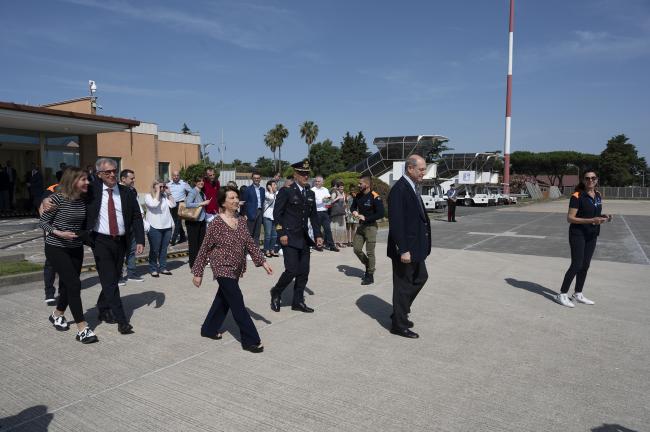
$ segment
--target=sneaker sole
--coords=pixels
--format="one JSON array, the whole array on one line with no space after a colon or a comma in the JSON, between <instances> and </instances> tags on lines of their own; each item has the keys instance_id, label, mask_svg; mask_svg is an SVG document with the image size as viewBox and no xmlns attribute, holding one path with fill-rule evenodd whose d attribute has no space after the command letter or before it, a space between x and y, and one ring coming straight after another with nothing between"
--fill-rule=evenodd
<instances>
[{"instance_id":1,"label":"sneaker sole","mask_svg":"<svg viewBox=\"0 0 650 432\"><path fill-rule=\"evenodd\" d=\"M98 338L95 336L88 338L83 339L85 340L80 340L78 336L75 339L83 344L89 344L93 343L98 342Z\"/></svg>"}]
</instances>

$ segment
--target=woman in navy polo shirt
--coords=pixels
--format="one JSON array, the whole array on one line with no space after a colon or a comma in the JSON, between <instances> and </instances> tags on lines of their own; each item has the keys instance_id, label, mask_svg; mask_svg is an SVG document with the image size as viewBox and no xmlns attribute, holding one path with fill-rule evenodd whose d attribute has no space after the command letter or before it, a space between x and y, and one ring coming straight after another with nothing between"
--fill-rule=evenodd
<instances>
[{"instance_id":1,"label":"woman in navy polo shirt","mask_svg":"<svg viewBox=\"0 0 650 432\"><path fill-rule=\"evenodd\" d=\"M611 215L602 214L602 201L600 193L596 189L598 178L594 171L589 170L584 173L584 182L579 183L571 197L567 216L567 220L570 224L569 233L569 242L571 250L571 264L565 275L562 285L560 294L556 296L556 301L562 305L569 307L575 307L573 301L593 306L594 302L586 298L582 292L590 262L595 250L598 236L600 232L600 225L605 222L611 221ZM569 300L568 293L570 285L576 277L575 292Z\"/></svg>"}]
</instances>

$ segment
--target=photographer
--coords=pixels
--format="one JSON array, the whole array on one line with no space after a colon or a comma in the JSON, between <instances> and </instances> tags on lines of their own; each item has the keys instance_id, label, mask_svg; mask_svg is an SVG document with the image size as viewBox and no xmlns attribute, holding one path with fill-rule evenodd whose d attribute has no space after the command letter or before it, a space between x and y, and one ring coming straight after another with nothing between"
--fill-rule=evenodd
<instances>
[{"instance_id":1,"label":"photographer","mask_svg":"<svg viewBox=\"0 0 650 432\"><path fill-rule=\"evenodd\" d=\"M175 207L176 203L164 182L157 180L153 182L151 193L145 196L145 203L147 211L145 219L150 225L148 236L150 248L149 257L149 261L150 273L152 277L159 277L159 274L169 275L173 274L166 268L167 262L167 251L174 226L173 220L170 209Z\"/></svg>"}]
</instances>

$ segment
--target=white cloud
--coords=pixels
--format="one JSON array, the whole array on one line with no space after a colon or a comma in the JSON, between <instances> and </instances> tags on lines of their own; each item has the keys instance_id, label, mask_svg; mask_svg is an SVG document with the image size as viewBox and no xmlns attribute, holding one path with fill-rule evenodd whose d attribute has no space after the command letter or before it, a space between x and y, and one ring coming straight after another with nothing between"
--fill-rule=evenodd
<instances>
[{"instance_id":1,"label":"white cloud","mask_svg":"<svg viewBox=\"0 0 650 432\"><path fill-rule=\"evenodd\" d=\"M98 9L131 18L136 20L145 21L169 27L176 31L199 34L244 48L275 51L280 38L277 31L283 31L296 21L290 11L263 5L258 5L247 3L236 3L226 6L212 4L211 12L200 15L187 12L183 10L155 5L145 5L141 2L133 3L122 0L61 0L76 5ZM253 17L267 14L268 25L255 25ZM249 19L238 19L246 16ZM196 3L188 3L189 6Z\"/></svg>"}]
</instances>

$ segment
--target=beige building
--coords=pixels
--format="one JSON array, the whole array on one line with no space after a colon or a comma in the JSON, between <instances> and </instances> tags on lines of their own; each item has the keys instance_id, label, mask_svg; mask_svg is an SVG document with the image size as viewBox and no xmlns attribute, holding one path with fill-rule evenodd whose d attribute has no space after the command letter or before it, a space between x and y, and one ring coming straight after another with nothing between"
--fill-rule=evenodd
<instances>
[{"instance_id":1,"label":"beige building","mask_svg":"<svg viewBox=\"0 0 650 432\"><path fill-rule=\"evenodd\" d=\"M12 186L14 190L12 209L25 209L30 207L29 202L30 191L27 183L30 172L34 166L40 167L44 188L54 183L60 163L84 167L93 165L98 157L111 157L117 161L120 169L131 168L136 174L136 184L140 191L146 191L155 178L168 179L172 171L196 163L200 160L200 135L160 131L157 125L136 120L99 115L95 113L92 98L87 97L40 106L32 106L0 101L0 171L10 164L16 171L16 178ZM10 214L5 205L4 214Z\"/></svg>"}]
</instances>

